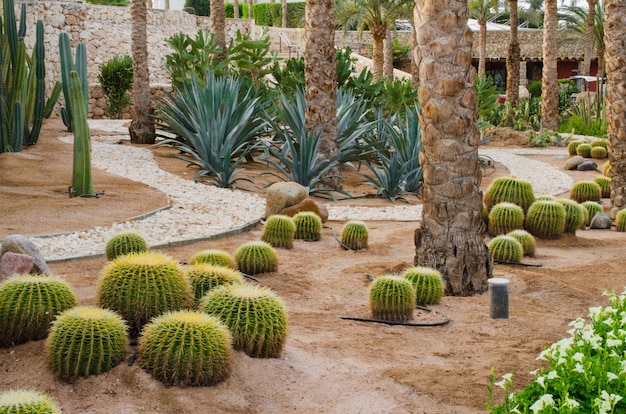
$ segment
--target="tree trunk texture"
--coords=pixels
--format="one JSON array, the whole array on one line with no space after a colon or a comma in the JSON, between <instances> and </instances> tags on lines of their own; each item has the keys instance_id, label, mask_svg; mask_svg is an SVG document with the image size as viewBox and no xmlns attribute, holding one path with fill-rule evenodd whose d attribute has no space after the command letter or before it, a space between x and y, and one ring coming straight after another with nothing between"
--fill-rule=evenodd
<instances>
[{"instance_id":1,"label":"tree trunk texture","mask_svg":"<svg viewBox=\"0 0 626 414\"><path fill-rule=\"evenodd\" d=\"M479 28L479 56L478 75L484 76L486 72L486 52L487 30L487 24L486 20L482 19L478 20Z\"/></svg>"},{"instance_id":2,"label":"tree trunk texture","mask_svg":"<svg viewBox=\"0 0 626 414\"><path fill-rule=\"evenodd\" d=\"M508 4L510 12L510 36L509 45L507 53L506 66L507 73L506 94L506 99L513 107L517 107L519 102L520 67L520 48L518 38L518 4L517 0L509 0Z\"/></svg>"},{"instance_id":3,"label":"tree trunk texture","mask_svg":"<svg viewBox=\"0 0 626 414\"><path fill-rule=\"evenodd\" d=\"M622 0L604 0L605 12L605 39L606 51L607 93L606 101L607 115L607 130L610 147L609 158L611 165L611 212L613 217L622 209L626 207L626 3Z\"/></svg>"},{"instance_id":4,"label":"tree trunk texture","mask_svg":"<svg viewBox=\"0 0 626 414\"><path fill-rule=\"evenodd\" d=\"M545 13L544 24L543 47L543 63L542 86L542 113L541 128L554 131L558 130L558 96L557 73L557 0L545 0Z\"/></svg>"},{"instance_id":5,"label":"tree trunk texture","mask_svg":"<svg viewBox=\"0 0 626 414\"><path fill-rule=\"evenodd\" d=\"M338 153L336 101L337 85L334 19L334 0L307 0L305 8L305 49L304 53L305 65L305 94L306 106L305 115L308 131L312 128L323 131L319 147L319 151L322 158L329 159ZM331 171L331 176L327 181L335 189L341 188L341 177L340 172L337 168Z\"/></svg>"},{"instance_id":6,"label":"tree trunk texture","mask_svg":"<svg viewBox=\"0 0 626 414\"><path fill-rule=\"evenodd\" d=\"M370 27L370 32L372 39L373 43L372 56L372 72L374 80L379 80L384 74L384 47L383 43L386 36L386 28L381 26Z\"/></svg>"},{"instance_id":7,"label":"tree trunk texture","mask_svg":"<svg viewBox=\"0 0 626 414\"><path fill-rule=\"evenodd\" d=\"M588 6L588 11L586 25L586 30L584 40L584 58L582 68L582 75L588 76L590 75L591 59L593 51L595 20L595 8L598 0L587 0ZM582 81L581 86L583 91L587 91L587 81Z\"/></svg>"},{"instance_id":8,"label":"tree trunk texture","mask_svg":"<svg viewBox=\"0 0 626 414\"><path fill-rule=\"evenodd\" d=\"M421 60L421 54L419 49L419 45L417 41L416 32L415 28L413 27L411 39L411 47L412 51L411 56L411 68L412 82L412 86L417 88L419 85L419 67ZM416 13L416 9L414 6L414 13Z\"/></svg>"},{"instance_id":9,"label":"tree trunk texture","mask_svg":"<svg viewBox=\"0 0 626 414\"><path fill-rule=\"evenodd\" d=\"M215 53L214 58L220 61L224 61L227 55L226 50L225 20L224 0L211 0L210 5L210 25L213 36L218 45L221 50L219 53Z\"/></svg>"},{"instance_id":10,"label":"tree trunk texture","mask_svg":"<svg viewBox=\"0 0 626 414\"><path fill-rule=\"evenodd\" d=\"M282 18L282 26L283 28L287 28L287 15L288 11L287 0L281 0Z\"/></svg>"},{"instance_id":11,"label":"tree trunk texture","mask_svg":"<svg viewBox=\"0 0 626 414\"><path fill-rule=\"evenodd\" d=\"M384 58L383 71L383 76L391 80L395 79L394 78L394 74L393 51L393 41L391 32L388 28L383 43Z\"/></svg>"},{"instance_id":12,"label":"tree trunk texture","mask_svg":"<svg viewBox=\"0 0 626 414\"><path fill-rule=\"evenodd\" d=\"M424 180L421 192L423 211L421 224L415 233L416 256L415 264L434 268L440 271L445 281L447 294L467 296L484 292L487 288L487 280L492 274L492 261L484 240L486 230L482 218L482 194L479 187L483 175L478 161L479 133L476 126L476 98L474 88L474 70L471 64L472 31L467 27L468 5L466 0L416 0L416 12L414 18L421 55L419 101L421 107L419 115L423 146L420 156Z\"/></svg>"},{"instance_id":13,"label":"tree trunk texture","mask_svg":"<svg viewBox=\"0 0 626 414\"><path fill-rule=\"evenodd\" d=\"M253 10L254 0L248 0L248 19L252 19L251 20L254 18L253 15Z\"/></svg>"},{"instance_id":14,"label":"tree trunk texture","mask_svg":"<svg viewBox=\"0 0 626 414\"><path fill-rule=\"evenodd\" d=\"M240 19L239 8L239 1L237 0L233 0L233 8L234 18L238 19L239 17Z\"/></svg>"},{"instance_id":15,"label":"tree trunk texture","mask_svg":"<svg viewBox=\"0 0 626 414\"><path fill-rule=\"evenodd\" d=\"M145 0L131 0L131 49L133 64L134 83L133 86L133 95L134 107L132 115L132 120L129 129L132 143L139 144L154 144L155 140L155 128L150 116L152 112L147 42L147 9Z\"/></svg>"}]
</instances>

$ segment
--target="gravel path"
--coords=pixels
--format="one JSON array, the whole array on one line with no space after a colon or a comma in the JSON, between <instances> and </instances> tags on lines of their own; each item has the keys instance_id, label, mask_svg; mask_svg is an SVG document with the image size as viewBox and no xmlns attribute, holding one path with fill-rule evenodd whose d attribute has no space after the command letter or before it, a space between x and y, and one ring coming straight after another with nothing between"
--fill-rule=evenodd
<instances>
[{"instance_id":1,"label":"gravel path","mask_svg":"<svg viewBox=\"0 0 626 414\"><path fill-rule=\"evenodd\" d=\"M150 246L170 245L186 241L206 239L222 233L239 231L261 220L265 207L265 200L255 194L218 188L192 182L160 169L149 150L114 144L128 131L123 122L101 121L90 121L90 129L107 130L114 135L93 137L92 165L96 168L141 182L163 191L169 198L171 208L156 212L143 219L131 220L108 227L98 227L66 234L32 238L39 247L48 261L103 254L105 241L119 230L136 230L145 237ZM490 157L508 168L512 175L529 180L538 194L559 194L570 189L574 180L563 172L549 165L522 156L529 154L544 154L567 155L566 148L556 149L533 149L481 150L480 153ZM346 220L350 219L377 220L416 221L421 215L421 205L408 206L400 203L379 208L352 206L329 206L330 220ZM71 142L74 138L70 136L61 139Z\"/></svg>"}]
</instances>

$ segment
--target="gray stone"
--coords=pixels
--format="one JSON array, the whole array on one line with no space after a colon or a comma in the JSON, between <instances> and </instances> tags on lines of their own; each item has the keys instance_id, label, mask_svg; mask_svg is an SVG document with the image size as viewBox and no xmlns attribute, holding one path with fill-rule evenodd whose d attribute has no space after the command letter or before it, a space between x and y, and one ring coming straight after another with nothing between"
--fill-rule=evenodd
<instances>
[{"instance_id":1,"label":"gray stone","mask_svg":"<svg viewBox=\"0 0 626 414\"><path fill-rule=\"evenodd\" d=\"M576 169L578 165L579 165L585 161L584 157L577 155L570 158L565 161L564 170L572 170Z\"/></svg>"},{"instance_id":2,"label":"gray stone","mask_svg":"<svg viewBox=\"0 0 626 414\"><path fill-rule=\"evenodd\" d=\"M612 224L611 218L607 215L604 213L600 212L596 213L596 214L591 221L590 226L591 229L610 229Z\"/></svg>"},{"instance_id":3,"label":"gray stone","mask_svg":"<svg viewBox=\"0 0 626 414\"><path fill-rule=\"evenodd\" d=\"M0 281L1 281L17 274L25 274L30 272L33 267L34 261L32 257L26 254L15 253L8 251L0 257Z\"/></svg>"},{"instance_id":4,"label":"gray stone","mask_svg":"<svg viewBox=\"0 0 626 414\"><path fill-rule=\"evenodd\" d=\"M269 187L266 197L266 203L265 218L267 218L278 213L285 208L298 204L308 196L308 191L306 187L294 182L278 182Z\"/></svg>"},{"instance_id":5,"label":"gray stone","mask_svg":"<svg viewBox=\"0 0 626 414\"><path fill-rule=\"evenodd\" d=\"M14 234L6 237L2 242L0 249L0 256L3 256L6 252L10 252L28 255L33 258L34 263L32 271L30 272L44 274L52 274L40 250L28 237L18 234Z\"/></svg>"},{"instance_id":6,"label":"gray stone","mask_svg":"<svg viewBox=\"0 0 626 414\"><path fill-rule=\"evenodd\" d=\"M593 161L586 161L577 165L576 169L580 171L592 171L597 169L597 163Z\"/></svg>"}]
</instances>

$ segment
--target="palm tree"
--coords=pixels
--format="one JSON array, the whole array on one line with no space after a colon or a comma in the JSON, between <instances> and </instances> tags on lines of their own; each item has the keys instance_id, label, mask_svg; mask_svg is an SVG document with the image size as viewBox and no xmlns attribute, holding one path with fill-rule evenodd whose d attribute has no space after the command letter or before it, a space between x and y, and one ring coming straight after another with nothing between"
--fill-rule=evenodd
<instances>
[{"instance_id":1,"label":"palm tree","mask_svg":"<svg viewBox=\"0 0 626 414\"><path fill-rule=\"evenodd\" d=\"M478 160L479 133L475 124L476 110L471 61L472 35L467 25L468 7L467 0L447 0L447 7L441 7L441 0L416 0L416 12L414 18L422 60L420 66L420 126L423 144L420 160L423 170L423 185L421 191L423 210L421 225L415 232L416 257L415 264L435 268L440 271L446 283L448 294L465 296L484 292L487 288L487 279L492 275L492 262L484 241L485 226L482 220L482 195L479 187L482 175Z\"/></svg>"},{"instance_id":2,"label":"palm tree","mask_svg":"<svg viewBox=\"0 0 626 414\"><path fill-rule=\"evenodd\" d=\"M287 27L287 15L288 11L287 0L281 0L282 20L282 27L285 28Z\"/></svg>"},{"instance_id":3,"label":"palm tree","mask_svg":"<svg viewBox=\"0 0 626 414\"><path fill-rule=\"evenodd\" d=\"M605 23L604 16L604 6L597 0L588 0L589 5L588 9L576 6L571 6L565 7L559 16L563 27L560 31L561 36L559 40L564 41L572 42L583 45L584 55L582 74L589 75L591 59L594 48L598 59L598 75L603 78L604 72L604 57L605 53L604 30ZM590 5L594 3L593 7Z\"/></svg>"},{"instance_id":4,"label":"palm tree","mask_svg":"<svg viewBox=\"0 0 626 414\"><path fill-rule=\"evenodd\" d=\"M558 129L558 96L557 73L557 54L558 50L557 41L557 27L558 23L557 0L545 0L545 10L543 40L543 64L542 81L541 128L554 131Z\"/></svg>"},{"instance_id":5,"label":"palm tree","mask_svg":"<svg viewBox=\"0 0 626 414\"><path fill-rule=\"evenodd\" d=\"M215 59L218 61L224 61L226 58L226 47L225 24L225 17L224 0L210 0L210 18L211 32L213 33L213 37L219 47L219 51L215 55Z\"/></svg>"},{"instance_id":6,"label":"palm tree","mask_svg":"<svg viewBox=\"0 0 626 414\"><path fill-rule=\"evenodd\" d=\"M133 64L133 73L134 77L133 86L133 95L134 107L132 115L132 120L129 129L132 143L141 144L154 144L155 140L155 128L150 116L152 112L147 43L147 9L145 0L132 0L130 9L131 13L131 49Z\"/></svg>"},{"instance_id":7,"label":"palm tree","mask_svg":"<svg viewBox=\"0 0 626 414\"><path fill-rule=\"evenodd\" d=\"M478 75L485 75L486 48L487 36L487 20L492 17L494 11L497 6L497 0L470 0L469 2L470 16L476 19L479 26L479 56Z\"/></svg>"},{"instance_id":8,"label":"palm tree","mask_svg":"<svg viewBox=\"0 0 626 414\"><path fill-rule=\"evenodd\" d=\"M338 154L336 103L337 85L334 19L334 0L306 1L305 12L305 91L306 108L305 113L307 131L314 127L316 131L323 130L318 149L321 157L328 160ZM341 178L339 169L335 168L331 172L331 176L328 181L330 186L336 189L341 188Z\"/></svg>"},{"instance_id":9,"label":"palm tree","mask_svg":"<svg viewBox=\"0 0 626 414\"><path fill-rule=\"evenodd\" d=\"M239 9L239 1L237 0L233 0L233 17L237 19L240 18Z\"/></svg>"},{"instance_id":10,"label":"palm tree","mask_svg":"<svg viewBox=\"0 0 626 414\"><path fill-rule=\"evenodd\" d=\"M416 35L416 31L413 22L411 41L411 64L412 84L415 88L419 86L419 67L421 59L421 55L420 53ZM414 6L413 14L417 13L416 12L416 6Z\"/></svg>"},{"instance_id":11,"label":"palm tree","mask_svg":"<svg viewBox=\"0 0 626 414\"><path fill-rule=\"evenodd\" d=\"M513 107L517 107L519 100L520 68L520 48L518 38L518 4L517 0L509 0L509 10L510 16L509 21L510 31L509 46L507 51L506 68L507 72L506 95L507 99Z\"/></svg>"},{"instance_id":12,"label":"palm tree","mask_svg":"<svg viewBox=\"0 0 626 414\"><path fill-rule=\"evenodd\" d=\"M606 30L605 34L606 50L607 94L607 132L610 145L609 158L611 165L611 213L615 216L617 212L626 207L626 159L625 155L626 149L626 103L626 54L626 25L623 21L626 17L626 3L622 0L605 0L604 4Z\"/></svg>"},{"instance_id":13,"label":"palm tree","mask_svg":"<svg viewBox=\"0 0 626 414\"><path fill-rule=\"evenodd\" d=\"M386 35L383 44L384 61L383 66L383 76L393 81L394 76L393 49L393 40L390 29L387 29Z\"/></svg>"}]
</instances>

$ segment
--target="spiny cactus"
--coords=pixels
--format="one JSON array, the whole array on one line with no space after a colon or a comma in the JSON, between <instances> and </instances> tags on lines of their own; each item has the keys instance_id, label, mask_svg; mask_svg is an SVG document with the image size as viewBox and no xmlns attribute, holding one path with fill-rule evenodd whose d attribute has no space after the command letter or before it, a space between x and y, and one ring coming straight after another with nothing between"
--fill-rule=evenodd
<instances>
[{"instance_id":1,"label":"spiny cactus","mask_svg":"<svg viewBox=\"0 0 626 414\"><path fill-rule=\"evenodd\" d=\"M489 224L489 212L485 204L483 203L481 212L482 216L482 219L484 223L488 228Z\"/></svg>"},{"instance_id":2,"label":"spiny cactus","mask_svg":"<svg viewBox=\"0 0 626 414\"><path fill-rule=\"evenodd\" d=\"M611 173L611 166L609 161L608 161L604 163L602 169L603 176L608 177L610 177Z\"/></svg>"},{"instance_id":3,"label":"spiny cactus","mask_svg":"<svg viewBox=\"0 0 626 414\"><path fill-rule=\"evenodd\" d=\"M589 226L591 221L596 214L599 213L603 212L603 208L602 207L599 203L592 201L588 201L581 203L581 206L585 208L587 211L587 213L585 225Z\"/></svg>"},{"instance_id":4,"label":"spiny cactus","mask_svg":"<svg viewBox=\"0 0 626 414\"><path fill-rule=\"evenodd\" d=\"M373 318L377 319L393 321L410 321L413 317L413 312L416 302L416 293L411 281L401 276L389 275L384 275L376 278L369 288L369 303Z\"/></svg>"},{"instance_id":5,"label":"spiny cactus","mask_svg":"<svg viewBox=\"0 0 626 414\"><path fill-rule=\"evenodd\" d=\"M363 221L351 220L346 223L343 228L341 235L341 242L345 245L352 250L360 250L368 247L368 230L366 225Z\"/></svg>"},{"instance_id":6,"label":"spiny cactus","mask_svg":"<svg viewBox=\"0 0 626 414\"><path fill-rule=\"evenodd\" d=\"M572 187L570 191L570 198L580 203L587 201L599 201L602 197L602 190L600 186L593 181L577 181Z\"/></svg>"},{"instance_id":7,"label":"spiny cactus","mask_svg":"<svg viewBox=\"0 0 626 414\"><path fill-rule=\"evenodd\" d=\"M226 285L213 290L202 299L199 308L203 311L218 318L229 328L233 336L234 349L242 350L251 357L271 358L279 356L285 344L288 322L285 307L282 300L268 288L246 284L239 285Z\"/></svg>"},{"instance_id":8,"label":"spiny cactus","mask_svg":"<svg viewBox=\"0 0 626 414\"><path fill-rule=\"evenodd\" d=\"M522 246L524 256L534 257L536 249L536 242L534 236L525 230L514 230L506 235L512 237L518 241Z\"/></svg>"},{"instance_id":9,"label":"spiny cactus","mask_svg":"<svg viewBox=\"0 0 626 414\"><path fill-rule=\"evenodd\" d=\"M605 148L601 147L592 147L590 153L591 158L598 159L605 159L607 156L607 151Z\"/></svg>"},{"instance_id":10,"label":"spiny cactus","mask_svg":"<svg viewBox=\"0 0 626 414\"><path fill-rule=\"evenodd\" d=\"M281 248L282 247L289 249L293 247L293 239L296 231L296 227L292 218L284 215L272 215L267 220L265 224L263 233L262 240L268 243L273 247Z\"/></svg>"},{"instance_id":11,"label":"spiny cactus","mask_svg":"<svg viewBox=\"0 0 626 414\"><path fill-rule=\"evenodd\" d=\"M21 389L14 389L0 393L0 413L5 414L61 414L61 410L51 398L45 394L36 391Z\"/></svg>"},{"instance_id":12,"label":"spiny cactus","mask_svg":"<svg viewBox=\"0 0 626 414\"><path fill-rule=\"evenodd\" d=\"M58 314L77 305L76 297L65 280L57 276L26 274L12 276L0 284L0 347L5 347L20 344L30 340L39 340L46 337L51 323Z\"/></svg>"},{"instance_id":13,"label":"spiny cactus","mask_svg":"<svg viewBox=\"0 0 626 414\"><path fill-rule=\"evenodd\" d=\"M622 209L617 213L616 218L616 230L620 232L626 232L626 209Z\"/></svg>"},{"instance_id":14,"label":"spiny cactus","mask_svg":"<svg viewBox=\"0 0 626 414\"><path fill-rule=\"evenodd\" d=\"M594 139L590 144L592 148L599 147L601 147L608 151L608 149L609 144L608 139L604 139L596 138L598 139Z\"/></svg>"},{"instance_id":15,"label":"spiny cactus","mask_svg":"<svg viewBox=\"0 0 626 414\"><path fill-rule=\"evenodd\" d=\"M106 258L110 261L116 259L117 257L132 253L145 253L148 249L148 245L143 236L136 232L130 231L123 231L115 234L106 242L105 249Z\"/></svg>"},{"instance_id":16,"label":"spiny cactus","mask_svg":"<svg viewBox=\"0 0 626 414\"><path fill-rule=\"evenodd\" d=\"M416 304L419 305L435 304L439 303L444 293L444 286L440 272L435 269L427 267L418 266L409 268L403 273L403 277L411 282L416 292Z\"/></svg>"},{"instance_id":17,"label":"spiny cactus","mask_svg":"<svg viewBox=\"0 0 626 414\"><path fill-rule=\"evenodd\" d=\"M202 263L199 263L186 268L185 273L191 284L196 305L204 295L212 289L227 284L240 284L244 282L242 274L228 267L214 265Z\"/></svg>"},{"instance_id":18,"label":"spiny cactus","mask_svg":"<svg viewBox=\"0 0 626 414\"><path fill-rule=\"evenodd\" d=\"M524 220L524 213L521 207L515 204L507 202L502 202L494 205L489 214L489 230L490 234L496 236L496 235L505 234L513 230L523 228Z\"/></svg>"},{"instance_id":19,"label":"spiny cactus","mask_svg":"<svg viewBox=\"0 0 626 414\"><path fill-rule=\"evenodd\" d=\"M594 182L600 186L601 190L601 197L604 198L610 198L611 186L611 178L610 178L603 176L598 176L593 179Z\"/></svg>"},{"instance_id":20,"label":"spiny cactus","mask_svg":"<svg viewBox=\"0 0 626 414\"><path fill-rule=\"evenodd\" d=\"M564 232L569 233L575 234L576 230L580 229L584 223L585 219L585 209L580 204L575 201L567 199L558 199L557 201L565 208L566 218L565 228Z\"/></svg>"},{"instance_id":21,"label":"spiny cactus","mask_svg":"<svg viewBox=\"0 0 626 414\"><path fill-rule=\"evenodd\" d=\"M128 322L130 337L137 337L143 326L153 318L167 311L183 309L191 306L193 302L191 288L177 261L161 253L133 253L115 259L106 266L101 277L98 292L99 305L117 312Z\"/></svg>"},{"instance_id":22,"label":"spiny cactus","mask_svg":"<svg viewBox=\"0 0 626 414\"><path fill-rule=\"evenodd\" d=\"M262 273L274 272L277 271L278 263L278 257L275 250L268 243L261 241L253 241L242 244L237 250L234 255L238 267L241 272L251 275Z\"/></svg>"},{"instance_id":23,"label":"spiny cactus","mask_svg":"<svg viewBox=\"0 0 626 414\"><path fill-rule=\"evenodd\" d=\"M536 237L547 239L557 238L565 231L566 217L565 209L561 204L556 201L537 201L529 207L525 223L526 230Z\"/></svg>"},{"instance_id":24,"label":"spiny cactus","mask_svg":"<svg viewBox=\"0 0 626 414\"><path fill-rule=\"evenodd\" d=\"M211 249L207 249L196 253L193 257L191 261L192 265L203 263L204 264L209 264L219 266L227 267L232 269L237 270L237 266L234 259L228 252L221 250Z\"/></svg>"},{"instance_id":25,"label":"spiny cactus","mask_svg":"<svg viewBox=\"0 0 626 414\"><path fill-rule=\"evenodd\" d=\"M584 144L581 144L576 147L576 151L577 155L581 156L584 158L590 158L591 154L591 145L587 143L582 143Z\"/></svg>"},{"instance_id":26,"label":"spiny cactus","mask_svg":"<svg viewBox=\"0 0 626 414\"><path fill-rule=\"evenodd\" d=\"M152 320L144 329L139 340L139 365L157 379L168 385L199 386L215 384L225 379L229 375L232 340L229 330L216 318L200 312L182 310L184 311L168 312Z\"/></svg>"},{"instance_id":27,"label":"spiny cactus","mask_svg":"<svg viewBox=\"0 0 626 414\"><path fill-rule=\"evenodd\" d=\"M47 355L49 366L62 377L97 375L108 371L121 363L125 356L128 343L128 337L126 323L119 315L112 311L95 307L86 306L73 308L61 313L53 323L46 345Z\"/></svg>"},{"instance_id":28,"label":"spiny cactus","mask_svg":"<svg viewBox=\"0 0 626 414\"><path fill-rule=\"evenodd\" d=\"M500 235L491 240L488 245L488 249L491 256L496 260L516 263L521 262L523 255L523 248L520 242L513 237L505 235Z\"/></svg>"},{"instance_id":29,"label":"spiny cactus","mask_svg":"<svg viewBox=\"0 0 626 414\"><path fill-rule=\"evenodd\" d=\"M536 201L556 201L557 199L557 197L547 194L542 194L536 198Z\"/></svg>"},{"instance_id":30,"label":"spiny cactus","mask_svg":"<svg viewBox=\"0 0 626 414\"><path fill-rule=\"evenodd\" d=\"M321 236L322 220L318 215L312 212L301 212L292 217L296 226L295 239L301 239L307 241L315 241L319 240Z\"/></svg>"},{"instance_id":31,"label":"spiny cactus","mask_svg":"<svg viewBox=\"0 0 626 414\"><path fill-rule=\"evenodd\" d=\"M586 141L580 140L576 140L569 142L567 147L568 153L571 156L577 155L576 148L580 145L584 143L586 143Z\"/></svg>"},{"instance_id":32,"label":"spiny cactus","mask_svg":"<svg viewBox=\"0 0 626 414\"><path fill-rule=\"evenodd\" d=\"M490 210L497 204L501 202L509 202L520 206L525 212L535 199L533 189L531 183L525 180L514 177L499 177L492 181L489 187L485 193L483 199L486 206Z\"/></svg>"}]
</instances>

